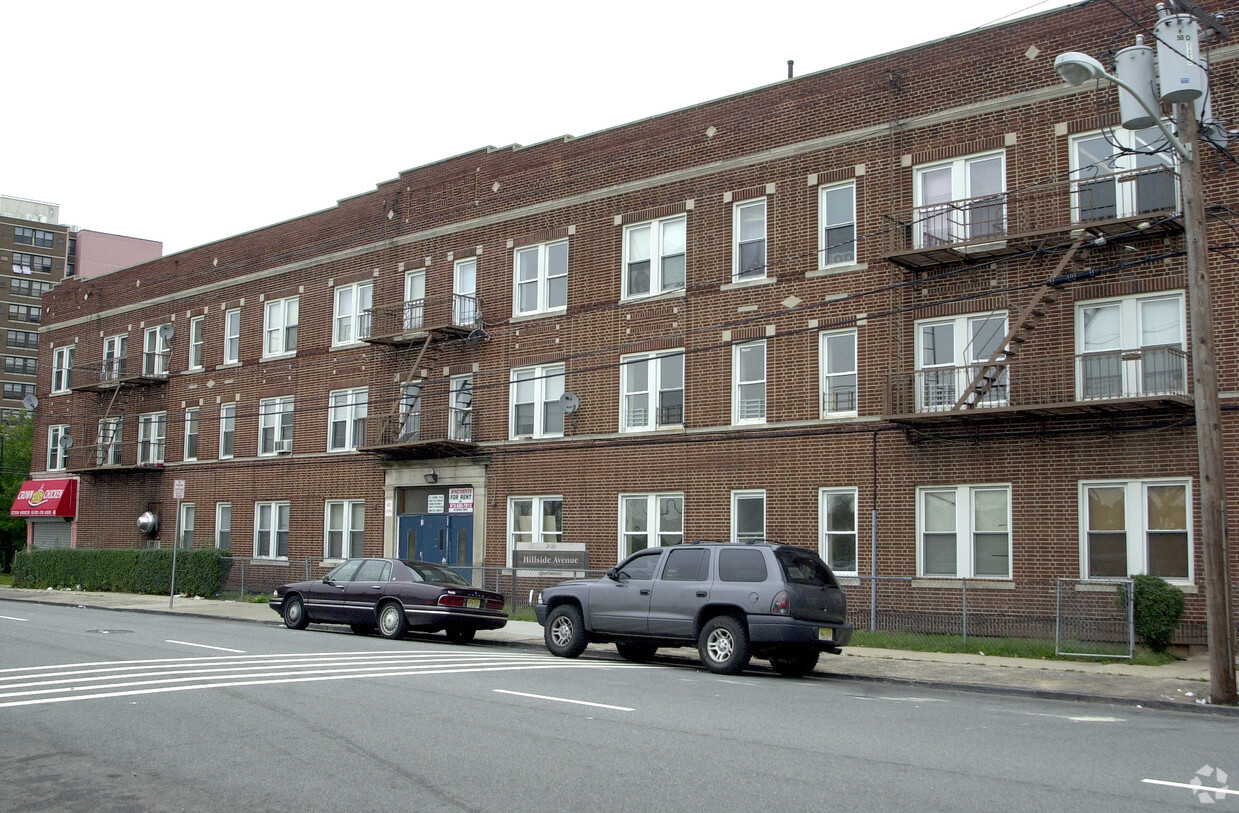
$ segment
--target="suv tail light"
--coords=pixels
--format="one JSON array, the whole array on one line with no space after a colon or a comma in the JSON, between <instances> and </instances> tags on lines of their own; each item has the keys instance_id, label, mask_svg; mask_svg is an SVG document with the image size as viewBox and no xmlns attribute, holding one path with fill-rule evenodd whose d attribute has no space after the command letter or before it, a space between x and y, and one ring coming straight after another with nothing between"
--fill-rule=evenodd
<instances>
[{"instance_id":1,"label":"suv tail light","mask_svg":"<svg viewBox=\"0 0 1239 813\"><path fill-rule=\"evenodd\" d=\"M780 591L773 599L771 607L771 613L775 615L781 615L786 616L790 614L790 599L787 591Z\"/></svg>"}]
</instances>

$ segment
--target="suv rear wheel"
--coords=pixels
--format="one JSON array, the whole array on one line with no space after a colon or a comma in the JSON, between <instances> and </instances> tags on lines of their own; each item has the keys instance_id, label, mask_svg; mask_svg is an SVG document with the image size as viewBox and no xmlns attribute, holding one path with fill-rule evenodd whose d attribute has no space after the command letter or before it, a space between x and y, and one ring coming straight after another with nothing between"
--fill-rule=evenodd
<instances>
[{"instance_id":1,"label":"suv rear wheel","mask_svg":"<svg viewBox=\"0 0 1239 813\"><path fill-rule=\"evenodd\" d=\"M743 624L733 617L724 615L715 617L706 623L699 637L698 646L700 657L710 671L721 674L735 674L745 670L751 658L748 634Z\"/></svg>"},{"instance_id":2,"label":"suv rear wheel","mask_svg":"<svg viewBox=\"0 0 1239 813\"><path fill-rule=\"evenodd\" d=\"M584 628L581 611L573 604L563 604L553 609L548 616L544 636L546 646L553 655L568 658L578 657L588 645L588 636Z\"/></svg>"}]
</instances>

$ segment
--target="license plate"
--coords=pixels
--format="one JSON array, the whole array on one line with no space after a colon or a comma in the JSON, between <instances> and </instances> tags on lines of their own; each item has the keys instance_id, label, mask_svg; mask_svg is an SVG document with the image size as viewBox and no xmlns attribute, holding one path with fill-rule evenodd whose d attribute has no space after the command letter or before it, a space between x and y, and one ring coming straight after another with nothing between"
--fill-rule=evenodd
<instances>
[{"instance_id":1,"label":"license plate","mask_svg":"<svg viewBox=\"0 0 1239 813\"><path fill-rule=\"evenodd\" d=\"M834 634L834 628L823 627L818 629L818 636L819 640L824 640L828 641L833 640Z\"/></svg>"},{"instance_id":2,"label":"license plate","mask_svg":"<svg viewBox=\"0 0 1239 813\"><path fill-rule=\"evenodd\" d=\"M470 609L477 609L481 607L481 599L477 598L467 598L466 601L466 607Z\"/></svg>"}]
</instances>

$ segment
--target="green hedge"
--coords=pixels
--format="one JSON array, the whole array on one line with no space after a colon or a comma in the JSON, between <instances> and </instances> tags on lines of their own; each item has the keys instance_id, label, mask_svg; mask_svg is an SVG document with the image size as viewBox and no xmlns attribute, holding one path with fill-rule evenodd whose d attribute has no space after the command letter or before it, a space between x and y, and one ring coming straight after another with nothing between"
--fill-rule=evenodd
<instances>
[{"instance_id":1,"label":"green hedge","mask_svg":"<svg viewBox=\"0 0 1239 813\"><path fill-rule=\"evenodd\" d=\"M118 592L145 594L169 594L172 554L170 549L147 550L125 549L52 549L18 553L13 570L13 586L29 588L77 588L89 591ZM213 549L177 550L176 571L176 587L178 593L195 596L213 596L219 591L224 577L220 551Z\"/></svg>"}]
</instances>

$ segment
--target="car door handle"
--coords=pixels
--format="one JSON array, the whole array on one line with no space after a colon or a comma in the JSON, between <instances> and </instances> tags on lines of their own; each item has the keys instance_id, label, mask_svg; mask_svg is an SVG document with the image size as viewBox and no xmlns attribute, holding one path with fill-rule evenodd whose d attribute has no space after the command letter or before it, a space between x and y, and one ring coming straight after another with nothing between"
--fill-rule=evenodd
<instances>
[{"instance_id":1,"label":"car door handle","mask_svg":"<svg viewBox=\"0 0 1239 813\"><path fill-rule=\"evenodd\" d=\"M706 591L697 591L696 593L696 597L705 598L709 595Z\"/></svg>"},{"instance_id":2,"label":"car door handle","mask_svg":"<svg viewBox=\"0 0 1239 813\"><path fill-rule=\"evenodd\" d=\"M651 589L642 589L639 591L640 595L649 595L651 591L649 590Z\"/></svg>"}]
</instances>

